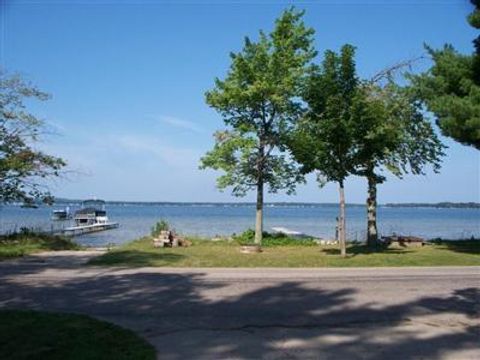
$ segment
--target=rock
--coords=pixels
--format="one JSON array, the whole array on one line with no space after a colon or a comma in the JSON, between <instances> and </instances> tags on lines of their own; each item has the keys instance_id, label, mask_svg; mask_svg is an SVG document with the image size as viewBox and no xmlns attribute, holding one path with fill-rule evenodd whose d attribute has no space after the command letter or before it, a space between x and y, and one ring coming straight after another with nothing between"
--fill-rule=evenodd
<instances>
[{"instance_id":1,"label":"rock","mask_svg":"<svg viewBox=\"0 0 480 360\"><path fill-rule=\"evenodd\" d=\"M188 247L192 245L192 242L186 239L182 238L178 238L178 242L179 246L184 247Z\"/></svg>"},{"instance_id":2,"label":"rock","mask_svg":"<svg viewBox=\"0 0 480 360\"><path fill-rule=\"evenodd\" d=\"M396 247L421 247L425 244L425 240L423 238L411 236L402 236L392 235L394 236L390 236L382 237L382 242L387 245L389 246Z\"/></svg>"},{"instance_id":3,"label":"rock","mask_svg":"<svg viewBox=\"0 0 480 360\"><path fill-rule=\"evenodd\" d=\"M152 241L153 241L153 245L155 248L160 247L179 247L177 246L187 247L192 245L192 242L188 240L178 236L172 231L161 231L159 236L157 238L153 238Z\"/></svg>"},{"instance_id":4,"label":"rock","mask_svg":"<svg viewBox=\"0 0 480 360\"><path fill-rule=\"evenodd\" d=\"M241 246L240 252L246 254L259 253L263 251L259 245L243 245L245 246Z\"/></svg>"},{"instance_id":5,"label":"rock","mask_svg":"<svg viewBox=\"0 0 480 360\"><path fill-rule=\"evenodd\" d=\"M316 240L316 243L320 245L337 245L338 243L338 241L334 240Z\"/></svg>"}]
</instances>

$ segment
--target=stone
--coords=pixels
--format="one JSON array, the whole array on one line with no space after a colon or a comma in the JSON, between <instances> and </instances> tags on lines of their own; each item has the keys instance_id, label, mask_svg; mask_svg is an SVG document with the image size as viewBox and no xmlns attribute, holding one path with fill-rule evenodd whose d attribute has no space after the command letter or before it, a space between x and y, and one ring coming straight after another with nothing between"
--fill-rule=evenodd
<instances>
[{"instance_id":1,"label":"stone","mask_svg":"<svg viewBox=\"0 0 480 360\"><path fill-rule=\"evenodd\" d=\"M245 246L241 246L240 252L244 254L246 254L259 253L263 251L259 245L243 245Z\"/></svg>"},{"instance_id":2,"label":"stone","mask_svg":"<svg viewBox=\"0 0 480 360\"><path fill-rule=\"evenodd\" d=\"M425 244L425 240L423 238L411 236L398 236L394 235L392 236L382 237L382 240L384 244L386 244L391 247L421 247Z\"/></svg>"}]
</instances>

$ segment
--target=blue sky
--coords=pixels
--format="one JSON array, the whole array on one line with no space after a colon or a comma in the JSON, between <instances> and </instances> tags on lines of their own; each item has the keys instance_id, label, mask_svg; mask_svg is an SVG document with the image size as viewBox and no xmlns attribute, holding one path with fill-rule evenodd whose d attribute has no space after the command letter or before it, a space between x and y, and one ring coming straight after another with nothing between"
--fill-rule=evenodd
<instances>
[{"instance_id":1,"label":"blue sky","mask_svg":"<svg viewBox=\"0 0 480 360\"><path fill-rule=\"evenodd\" d=\"M212 87L214 78L224 76L229 64L229 52L240 50L244 36L255 38L259 29L270 30L275 18L292 2L280 1L102 1L5 1L1 2L0 61L9 72L19 72L53 96L49 102L31 105L31 109L46 120L56 133L44 140L42 147L67 159L73 174L51 185L55 195L63 197L82 198L93 196L108 199L159 201L249 201L254 199L253 193L243 199L232 198L228 191L221 193L215 189L215 172L198 170L198 158L213 145L212 133L223 126L221 118L204 103L204 92ZM305 22L316 30L316 47L321 54L325 49L339 49L342 44L350 43L358 47L357 65L361 76L368 76L388 65L423 54L423 42L438 47L447 41L463 52L471 52L475 31L467 25L465 17L472 10L468 0L316 1L294 2L298 8L306 10ZM449 146L441 174L429 173L425 176L408 176L401 180L391 177L379 190L379 202L480 201L480 159L477 151L444 138L445 144ZM308 185L299 187L296 197L280 194L267 196L268 201L336 202L338 197L333 183L320 190L312 179ZM364 202L366 187L364 179L350 178L347 184L347 202Z\"/></svg>"}]
</instances>

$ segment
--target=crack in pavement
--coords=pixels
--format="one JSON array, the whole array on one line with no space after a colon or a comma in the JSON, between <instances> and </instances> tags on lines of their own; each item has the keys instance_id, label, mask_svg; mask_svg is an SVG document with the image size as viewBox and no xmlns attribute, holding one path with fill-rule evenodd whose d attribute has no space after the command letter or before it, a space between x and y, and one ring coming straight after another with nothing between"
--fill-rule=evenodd
<instances>
[{"instance_id":1,"label":"crack in pavement","mask_svg":"<svg viewBox=\"0 0 480 360\"><path fill-rule=\"evenodd\" d=\"M273 323L271 324L247 324L239 326L227 327L218 326L214 327L210 326L202 326L186 327L158 332L155 332L155 335L160 336L184 332L201 331L222 332L226 331L237 332L235 331L251 334L255 333L255 330L273 329L277 328L281 329L298 330L323 329L332 329L351 328L360 325L370 326L387 325L393 322L397 325L401 325L411 323L426 325L431 327L444 328L454 328L467 326L468 324L458 322L457 324L445 323L440 324L429 321L415 320L409 318L405 318L398 321L398 319L393 320L381 320L383 321L373 320L350 321L335 325L322 323L292 324ZM153 332L153 329L149 329L144 332L148 333ZM477 330L469 330L469 332L475 333Z\"/></svg>"}]
</instances>

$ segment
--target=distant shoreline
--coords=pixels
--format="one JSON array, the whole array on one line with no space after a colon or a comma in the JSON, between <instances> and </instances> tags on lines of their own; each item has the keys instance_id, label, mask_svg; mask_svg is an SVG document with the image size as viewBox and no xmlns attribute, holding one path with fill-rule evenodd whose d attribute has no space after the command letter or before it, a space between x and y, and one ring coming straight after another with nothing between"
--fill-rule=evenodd
<instances>
[{"instance_id":1,"label":"distant shoreline","mask_svg":"<svg viewBox=\"0 0 480 360\"><path fill-rule=\"evenodd\" d=\"M412 207L416 208L420 207L441 208L476 208L476 209L480 208L480 203L472 202L463 203L447 202L442 202L438 203L388 203L383 206L390 207L405 207L412 208Z\"/></svg>"},{"instance_id":2,"label":"distant shoreline","mask_svg":"<svg viewBox=\"0 0 480 360\"><path fill-rule=\"evenodd\" d=\"M219 206L246 207L255 206L255 202L190 202L148 201L105 201L109 205L132 205L155 206ZM440 202L438 203L393 203L379 204L378 207L405 208L457 208L480 209L480 203L476 202ZM272 202L263 204L266 207L337 207L339 203L319 203L297 202ZM80 204L83 200L73 199L66 199L60 198L55 200L55 204ZM365 207L365 204L354 203L350 203L346 206L353 207Z\"/></svg>"}]
</instances>

